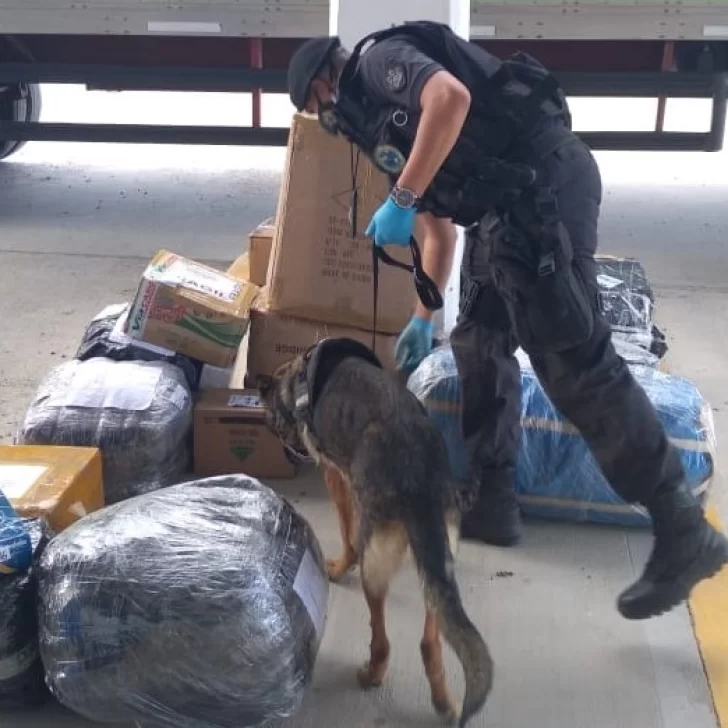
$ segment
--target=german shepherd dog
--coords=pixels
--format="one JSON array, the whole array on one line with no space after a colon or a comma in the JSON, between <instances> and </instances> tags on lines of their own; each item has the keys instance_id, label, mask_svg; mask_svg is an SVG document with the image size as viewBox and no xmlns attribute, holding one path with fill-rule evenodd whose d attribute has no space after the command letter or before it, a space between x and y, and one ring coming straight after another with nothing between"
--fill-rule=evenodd
<instances>
[{"instance_id":1,"label":"german shepherd dog","mask_svg":"<svg viewBox=\"0 0 728 728\"><path fill-rule=\"evenodd\" d=\"M454 571L454 556L459 536L459 510L449 480L449 465L444 440L418 399L395 377L361 356L345 356L328 370L305 422L298 414L301 380L306 378L307 355L300 355L279 367L272 377L259 377L257 383L269 427L289 449L309 454L322 470L338 514L343 545L341 558L327 561L328 576L335 582L359 561L363 589L371 616L370 661L357 672L361 688L380 686L385 677L390 652L384 605L390 582L398 571L410 547L423 587L426 610L421 652L435 710L450 723L463 726L482 709L493 684L493 663L485 642L464 611ZM450 698L444 674L440 630L456 654L464 669L466 689L461 711Z\"/></svg>"}]
</instances>

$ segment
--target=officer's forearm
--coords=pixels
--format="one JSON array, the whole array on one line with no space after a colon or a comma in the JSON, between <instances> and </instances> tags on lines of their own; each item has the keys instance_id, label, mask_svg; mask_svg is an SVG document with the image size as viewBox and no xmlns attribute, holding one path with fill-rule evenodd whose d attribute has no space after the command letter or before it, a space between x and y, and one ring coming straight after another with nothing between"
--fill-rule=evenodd
<instances>
[{"instance_id":1,"label":"officer's forearm","mask_svg":"<svg viewBox=\"0 0 728 728\"><path fill-rule=\"evenodd\" d=\"M425 85L421 97L421 115L412 149L407 162L398 180L399 185L422 195L449 154L458 138L470 107L470 95L467 89L448 73L441 71L432 76Z\"/></svg>"},{"instance_id":2,"label":"officer's forearm","mask_svg":"<svg viewBox=\"0 0 728 728\"><path fill-rule=\"evenodd\" d=\"M456 243L456 230L450 220L433 218L429 216L422 227L423 235L417 237L421 240L423 269L433 280L441 294L443 294L451 273ZM434 313L428 309L417 299L414 315L430 320Z\"/></svg>"}]
</instances>

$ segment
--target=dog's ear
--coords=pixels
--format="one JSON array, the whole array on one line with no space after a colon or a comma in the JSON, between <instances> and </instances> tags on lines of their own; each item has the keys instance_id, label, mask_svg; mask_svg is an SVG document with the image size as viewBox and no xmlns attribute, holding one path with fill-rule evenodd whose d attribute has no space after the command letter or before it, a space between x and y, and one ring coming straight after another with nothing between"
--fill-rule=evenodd
<instances>
[{"instance_id":1,"label":"dog's ear","mask_svg":"<svg viewBox=\"0 0 728 728\"><path fill-rule=\"evenodd\" d=\"M259 392L262 399L265 400L269 400L276 386L275 380L272 376L266 375L258 375L256 379L255 385Z\"/></svg>"}]
</instances>

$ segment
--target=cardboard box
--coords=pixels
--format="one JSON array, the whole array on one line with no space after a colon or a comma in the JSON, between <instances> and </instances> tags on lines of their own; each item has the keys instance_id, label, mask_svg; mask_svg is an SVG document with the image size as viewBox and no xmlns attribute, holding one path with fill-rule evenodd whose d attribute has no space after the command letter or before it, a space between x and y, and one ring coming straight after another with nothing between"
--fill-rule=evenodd
<instances>
[{"instance_id":1,"label":"cardboard box","mask_svg":"<svg viewBox=\"0 0 728 728\"><path fill-rule=\"evenodd\" d=\"M194 473L201 477L241 473L255 477L290 478L296 474L297 468L289 458L281 442L266 426L262 407L256 390L217 389L201 392L194 412Z\"/></svg>"},{"instance_id":2,"label":"cardboard box","mask_svg":"<svg viewBox=\"0 0 728 728\"><path fill-rule=\"evenodd\" d=\"M267 281L267 277L275 229L275 218L270 218L262 223L249 234L248 243L248 249L250 265L250 281L261 287L265 286Z\"/></svg>"},{"instance_id":3,"label":"cardboard box","mask_svg":"<svg viewBox=\"0 0 728 728\"><path fill-rule=\"evenodd\" d=\"M248 328L250 308L259 291L258 287L249 282L234 278L213 268L190 260L165 250L160 250L145 270L127 320L125 332L133 338L164 347L211 365L226 368L234 363L239 345Z\"/></svg>"},{"instance_id":4,"label":"cardboard box","mask_svg":"<svg viewBox=\"0 0 728 728\"><path fill-rule=\"evenodd\" d=\"M350 145L344 139L330 136L320 126L316 117L296 113L293 119L278 206L267 284L270 289L269 308L278 313L311 320L371 330L373 316L372 241L363 234L373 214L389 193L388 179L363 156L352 166ZM408 272L388 265L379 264L380 278L377 329L387 333L397 333L405 326L414 307L416 295L412 277ZM357 190L357 236L353 239L349 218L354 186ZM412 264L409 248L388 247L387 252L396 259Z\"/></svg>"},{"instance_id":5,"label":"cardboard box","mask_svg":"<svg viewBox=\"0 0 728 728\"><path fill-rule=\"evenodd\" d=\"M237 258L226 271L226 275L244 281L256 282L251 280L249 252L246 252Z\"/></svg>"},{"instance_id":6,"label":"cardboard box","mask_svg":"<svg viewBox=\"0 0 728 728\"><path fill-rule=\"evenodd\" d=\"M251 324L249 334L243 348L247 348L247 355L244 381L253 386L258 375L271 375L277 367L299 354L320 339L327 337L348 336L371 347L373 334L364 330L288 317L261 307L259 302L251 312ZM378 334L376 342L376 353L385 369L395 371L394 347L397 339L396 335ZM232 380L236 386L240 383L240 370L237 366Z\"/></svg>"},{"instance_id":7,"label":"cardboard box","mask_svg":"<svg viewBox=\"0 0 728 728\"><path fill-rule=\"evenodd\" d=\"M44 517L54 532L61 532L85 515L98 510L104 506L103 478L101 453L97 448L48 446L0 445L0 487L20 517Z\"/></svg>"}]
</instances>

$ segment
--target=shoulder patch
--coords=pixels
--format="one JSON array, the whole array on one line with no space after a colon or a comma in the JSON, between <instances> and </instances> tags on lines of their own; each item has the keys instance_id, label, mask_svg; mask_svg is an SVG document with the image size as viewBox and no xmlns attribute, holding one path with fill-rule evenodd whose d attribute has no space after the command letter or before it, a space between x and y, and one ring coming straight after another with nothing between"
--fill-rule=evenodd
<instances>
[{"instance_id":1,"label":"shoulder patch","mask_svg":"<svg viewBox=\"0 0 728 728\"><path fill-rule=\"evenodd\" d=\"M400 91L405 88L407 81L407 76L404 64L400 60L393 59L388 61L385 67L385 74L384 83L387 89L393 91Z\"/></svg>"},{"instance_id":2,"label":"shoulder patch","mask_svg":"<svg viewBox=\"0 0 728 728\"><path fill-rule=\"evenodd\" d=\"M381 144L374 149L374 161L376 165L381 171L391 174L397 174L402 171L406 163L406 158L398 149L391 145L385 144Z\"/></svg>"}]
</instances>

